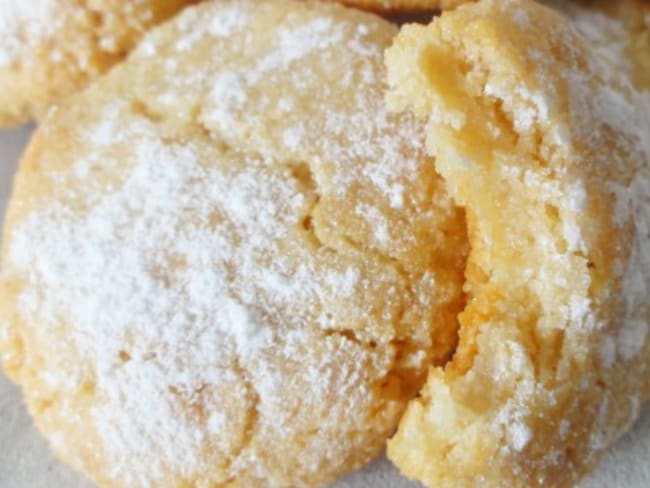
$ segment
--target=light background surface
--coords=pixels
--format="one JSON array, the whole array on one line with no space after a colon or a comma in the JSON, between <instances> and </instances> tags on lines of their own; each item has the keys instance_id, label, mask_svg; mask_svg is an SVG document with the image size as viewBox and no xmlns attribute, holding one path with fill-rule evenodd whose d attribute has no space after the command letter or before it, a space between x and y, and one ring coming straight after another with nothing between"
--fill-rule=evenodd
<instances>
[{"instance_id":1,"label":"light background surface","mask_svg":"<svg viewBox=\"0 0 650 488\"><path fill-rule=\"evenodd\" d=\"M0 488L92 488L91 484L83 480L65 466L53 459L44 440L35 429L22 403L19 390L0 371ZM594 474L582 484L580 488L650 488L650 408L646 408L640 419L630 433L623 437ZM9 197L11 182L19 157L25 146L31 132L29 128L10 131L0 131L0 220L4 213L6 202ZM379 460L363 470L336 484L333 488L419 488L419 484L407 481L396 472L386 460Z\"/></svg>"}]
</instances>

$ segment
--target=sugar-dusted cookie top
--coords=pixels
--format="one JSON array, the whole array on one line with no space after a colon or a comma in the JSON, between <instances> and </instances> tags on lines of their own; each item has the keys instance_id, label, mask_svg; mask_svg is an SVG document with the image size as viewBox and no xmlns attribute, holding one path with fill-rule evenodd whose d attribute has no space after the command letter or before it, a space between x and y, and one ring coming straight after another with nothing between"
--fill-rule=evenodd
<instances>
[{"instance_id":1,"label":"sugar-dusted cookie top","mask_svg":"<svg viewBox=\"0 0 650 488\"><path fill-rule=\"evenodd\" d=\"M405 474L431 487L571 487L593 466L609 446L632 425L649 394L650 345L648 292L650 281L650 93L637 89L628 71L554 11L529 0L485 0L442 15L429 26L405 26L387 54L391 106L396 109L409 109L428 121L427 146L454 200L466 209L471 250L466 273L467 306L460 315L459 344L452 361L443 368L434 368L420 396L411 402L387 453Z\"/></svg>"},{"instance_id":2,"label":"sugar-dusted cookie top","mask_svg":"<svg viewBox=\"0 0 650 488\"><path fill-rule=\"evenodd\" d=\"M122 60L149 28L172 15L195 0L96 0L81 2L70 0L0 0L0 101L0 128L17 125L35 117L41 117L51 105L59 103L117 62Z\"/></svg>"},{"instance_id":3,"label":"sugar-dusted cookie top","mask_svg":"<svg viewBox=\"0 0 650 488\"><path fill-rule=\"evenodd\" d=\"M584 37L593 49L599 50L604 56L608 57L613 69L628 71L636 85L641 89L650 90L650 2L643 0L576 0L568 2L563 0L546 0L545 3L549 4L570 18L577 29Z\"/></svg>"},{"instance_id":4,"label":"sugar-dusted cookie top","mask_svg":"<svg viewBox=\"0 0 650 488\"><path fill-rule=\"evenodd\" d=\"M147 36L130 58L42 122L21 164L6 224L0 297L1 348L7 372L22 386L28 406L58 455L102 486L310 486L323 484L377 456L394 430L405 405L422 384L429 365L445 362L456 343L455 317L462 304L462 277L466 243L464 217L452 204L423 149L423 128L408 116L389 114L385 107L383 53L397 29L373 15L322 2L227 0L194 6Z\"/></svg>"}]
</instances>

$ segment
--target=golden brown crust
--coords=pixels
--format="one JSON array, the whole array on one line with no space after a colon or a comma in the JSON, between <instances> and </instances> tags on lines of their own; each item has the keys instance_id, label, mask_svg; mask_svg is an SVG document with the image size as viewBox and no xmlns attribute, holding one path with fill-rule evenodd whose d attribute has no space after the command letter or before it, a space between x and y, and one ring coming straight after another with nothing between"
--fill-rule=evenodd
<instances>
[{"instance_id":1,"label":"golden brown crust","mask_svg":"<svg viewBox=\"0 0 650 488\"><path fill-rule=\"evenodd\" d=\"M21 2L7 1L0 2L0 20L2 39L0 43L0 91L3 95L0 107L0 128L18 125L30 119L41 118L52 105L60 103L126 56L148 29L173 15L186 5L197 0L134 1L130 0L98 0L88 1L66 0L44 0Z\"/></svg>"}]
</instances>

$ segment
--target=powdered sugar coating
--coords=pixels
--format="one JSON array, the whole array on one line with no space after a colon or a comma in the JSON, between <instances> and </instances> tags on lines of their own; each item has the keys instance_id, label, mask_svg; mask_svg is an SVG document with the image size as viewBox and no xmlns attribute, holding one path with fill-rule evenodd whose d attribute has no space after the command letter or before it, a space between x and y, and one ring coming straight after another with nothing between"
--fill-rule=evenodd
<instances>
[{"instance_id":1,"label":"powdered sugar coating","mask_svg":"<svg viewBox=\"0 0 650 488\"><path fill-rule=\"evenodd\" d=\"M487 485L538 486L573 486L637 417L640 405L650 394L646 375L650 364L647 294L650 283L650 250L648 184L650 169L650 97L633 82L633 57L618 61L603 42L591 42L560 16L529 0L485 0L444 15L427 27L406 26L387 55L391 101L397 109L409 108L429 121L428 146L457 203L468 206L471 246L467 276L468 305L461 315L460 341L453 360L443 369L434 369L420 397L411 402L388 454L408 475L438 487L451 479L460 486L471 486L477 478Z\"/></svg>"},{"instance_id":2,"label":"powdered sugar coating","mask_svg":"<svg viewBox=\"0 0 650 488\"><path fill-rule=\"evenodd\" d=\"M2 347L9 373L24 386L26 399L40 426L61 456L100 484L135 486L234 484L240 486L288 486L322 484L379 454L408 397L420 385L429 363L443 361L455 343L453 318L460 298L464 241L462 218L441 189L430 162L416 142L422 129L409 118L389 115L384 106L382 52L395 32L391 25L369 15L319 3L235 0L203 4L150 35L129 60L46 122L38 132L22 166L8 220L0 308L7 327ZM222 17L231 21L226 37L213 29Z\"/></svg>"},{"instance_id":3,"label":"powdered sugar coating","mask_svg":"<svg viewBox=\"0 0 650 488\"><path fill-rule=\"evenodd\" d=\"M8 127L20 124L31 118L44 116L48 109L66 98L119 61L135 46L146 30L166 19L195 0L96 0L88 2L74 2L67 0L23 0L19 1L3 0L0 4L0 91L5 95L0 101L0 127Z\"/></svg>"},{"instance_id":4,"label":"powdered sugar coating","mask_svg":"<svg viewBox=\"0 0 650 488\"><path fill-rule=\"evenodd\" d=\"M55 0L30 0L24 1L2 0L0 4L0 39L0 67L6 66L18 59L21 53L21 48L24 44L25 38L43 35L43 31L48 28L47 20L51 15Z\"/></svg>"},{"instance_id":5,"label":"powdered sugar coating","mask_svg":"<svg viewBox=\"0 0 650 488\"><path fill-rule=\"evenodd\" d=\"M575 27L589 42L592 48L597 49L603 56L607 58L614 71L625 71L629 73L638 87L646 90L650 89L650 13L650 6L647 2L636 0L624 0L613 2L605 0L566 2L551 0L546 0L545 3L558 10L569 18Z\"/></svg>"}]
</instances>

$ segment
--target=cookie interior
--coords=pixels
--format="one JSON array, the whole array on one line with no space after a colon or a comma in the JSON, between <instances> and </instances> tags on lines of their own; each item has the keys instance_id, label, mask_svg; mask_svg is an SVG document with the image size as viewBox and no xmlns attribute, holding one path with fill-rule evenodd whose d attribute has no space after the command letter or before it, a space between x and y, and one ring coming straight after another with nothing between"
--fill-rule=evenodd
<instances>
[{"instance_id":1,"label":"cookie interior","mask_svg":"<svg viewBox=\"0 0 650 488\"><path fill-rule=\"evenodd\" d=\"M433 486L471 486L471 480L480 479L489 485L535 486L539 485L568 486L575 482L637 415L639 400L647 395L647 383L634 375L622 386L614 358L639 358L635 366L644 371L645 325L639 329L624 314L620 265L631 257L631 240L620 236L631 230L628 223L618 225L615 221L616 196L606 189L611 184L630 185L632 174L648 162L642 150L644 115L634 115L634 100L626 80L607 79L607 70L598 69L583 40L556 14L531 2L485 2L444 15L428 27L406 26L387 55L391 92L388 100L396 109L408 108L428 120L428 148L456 203L465 208L471 249L466 270L467 306L460 315L460 342L452 361L443 368L434 369L420 397L412 402L389 449L389 455L406 474ZM641 127L618 123L593 100L619 89L623 95L602 99L604 107L616 106ZM625 341L610 335L620 322L637 337L635 345L628 349ZM633 162L627 166L619 162L628 158Z\"/></svg>"}]
</instances>

